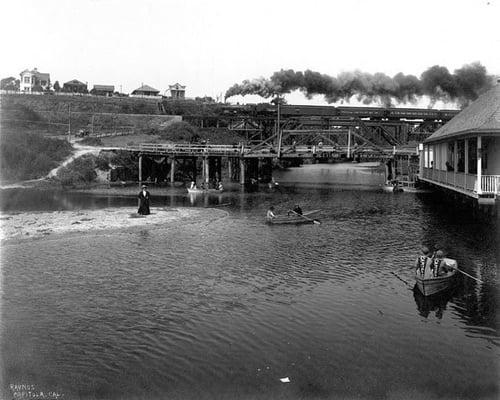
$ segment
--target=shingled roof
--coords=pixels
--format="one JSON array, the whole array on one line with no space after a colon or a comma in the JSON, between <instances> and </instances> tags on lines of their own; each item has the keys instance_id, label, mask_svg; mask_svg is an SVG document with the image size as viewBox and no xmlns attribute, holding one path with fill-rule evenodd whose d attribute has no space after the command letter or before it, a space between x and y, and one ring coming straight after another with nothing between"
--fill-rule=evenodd
<instances>
[{"instance_id":1,"label":"shingled roof","mask_svg":"<svg viewBox=\"0 0 500 400\"><path fill-rule=\"evenodd\" d=\"M86 83L84 83L76 79L74 79L64 83L64 85L72 85L83 86L87 86Z\"/></svg>"},{"instance_id":2,"label":"shingled roof","mask_svg":"<svg viewBox=\"0 0 500 400\"><path fill-rule=\"evenodd\" d=\"M112 85L98 85L96 83L93 87L93 90L98 91L107 91L114 92L114 86Z\"/></svg>"},{"instance_id":3,"label":"shingled roof","mask_svg":"<svg viewBox=\"0 0 500 400\"><path fill-rule=\"evenodd\" d=\"M425 142L431 142L443 140L468 134L481 133L490 133L492 132L500 134L500 83L482 95L458 114L442 127L432 134Z\"/></svg>"},{"instance_id":4,"label":"shingled roof","mask_svg":"<svg viewBox=\"0 0 500 400\"><path fill-rule=\"evenodd\" d=\"M159 90L158 90L147 85L144 85L139 88L134 90L132 93L132 94L136 93L153 92L159 93Z\"/></svg>"}]
</instances>

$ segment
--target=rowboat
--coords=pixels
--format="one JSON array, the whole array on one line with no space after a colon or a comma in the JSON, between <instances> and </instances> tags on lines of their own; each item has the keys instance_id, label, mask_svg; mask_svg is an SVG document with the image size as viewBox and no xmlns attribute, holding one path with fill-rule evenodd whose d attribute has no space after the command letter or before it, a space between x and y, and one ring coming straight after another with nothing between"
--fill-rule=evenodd
<instances>
[{"instance_id":1,"label":"rowboat","mask_svg":"<svg viewBox=\"0 0 500 400\"><path fill-rule=\"evenodd\" d=\"M197 193L219 193L223 192L223 190L215 189L200 189L196 188L196 189L187 188L188 193L192 194Z\"/></svg>"},{"instance_id":2,"label":"rowboat","mask_svg":"<svg viewBox=\"0 0 500 400\"><path fill-rule=\"evenodd\" d=\"M415 275L416 285L420 292L425 296L429 296L443 291L449 288L453 285L455 276L457 272L457 264L455 259L444 258L442 262L449 267L453 267L453 270L443 275L436 277L422 277L417 270Z\"/></svg>"},{"instance_id":3,"label":"rowboat","mask_svg":"<svg viewBox=\"0 0 500 400\"><path fill-rule=\"evenodd\" d=\"M382 190L387 193L392 193L401 192L405 191L400 187L396 187L391 184L386 184L382 185Z\"/></svg>"},{"instance_id":4,"label":"rowboat","mask_svg":"<svg viewBox=\"0 0 500 400\"><path fill-rule=\"evenodd\" d=\"M398 181L398 185L396 186L389 182L383 183L382 188L383 192L390 193L399 193L403 192L408 193L428 193L432 191L417 186L415 181L400 180L402 181Z\"/></svg>"},{"instance_id":5,"label":"rowboat","mask_svg":"<svg viewBox=\"0 0 500 400\"><path fill-rule=\"evenodd\" d=\"M272 220L267 220L267 223L272 224L279 224L277 225L286 224L312 224L315 220L310 217L314 214L319 212L321 210L312 210L314 211L303 212L302 216L292 213L288 214L284 214L275 216Z\"/></svg>"}]
</instances>

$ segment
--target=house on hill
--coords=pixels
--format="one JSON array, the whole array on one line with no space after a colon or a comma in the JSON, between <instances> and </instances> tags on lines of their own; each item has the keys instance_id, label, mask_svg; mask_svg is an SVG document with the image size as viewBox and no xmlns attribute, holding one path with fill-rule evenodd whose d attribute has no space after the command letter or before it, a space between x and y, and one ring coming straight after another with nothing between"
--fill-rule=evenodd
<instances>
[{"instance_id":1,"label":"house on hill","mask_svg":"<svg viewBox=\"0 0 500 400\"><path fill-rule=\"evenodd\" d=\"M173 99L184 99L185 97L185 92L186 86L181 85L178 83L177 83L173 85L169 85L170 97Z\"/></svg>"},{"instance_id":2,"label":"house on hill","mask_svg":"<svg viewBox=\"0 0 500 400\"><path fill-rule=\"evenodd\" d=\"M88 91L87 84L82 82L75 79L74 79L63 84L63 92L76 93L88 93Z\"/></svg>"},{"instance_id":3,"label":"house on hill","mask_svg":"<svg viewBox=\"0 0 500 400\"><path fill-rule=\"evenodd\" d=\"M131 94L131 96L135 96L139 97L144 96L158 96L160 91L147 85L143 85L137 89L134 90Z\"/></svg>"},{"instance_id":4,"label":"house on hill","mask_svg":"<svg viewBox=\"0 0 500 400\"><path fill-rule=\"evenodd\" d=\"M94 85L92 90L89 92L94 95L105 96L112 96L115 90L114 86L112 85Z\"/></svg>"},{"instance_id":5,"label":"house on hill","mask_svg":"<svg viewBox=\"0 0 500 400\"><path fill-rule=\"evenodd\" d=\"M32 70L25 70L20 73L20 91L27 92L40 91L40 87L42 90L46 90L50 88L50 73L42 73L37 70L37 67Z\"/></svg>"},{"instance_id":6,"label":"house on hill","mask_svg":"<svg viewBox=\"0 0 500 400\"><path fill-rule=\"evenodd\" d=\"M420 159L420 179L431 184L478 200L479 204L494 203L500 191L500 82L477 99L429 137L424 143Z\"/></svg>"}]
</instances>

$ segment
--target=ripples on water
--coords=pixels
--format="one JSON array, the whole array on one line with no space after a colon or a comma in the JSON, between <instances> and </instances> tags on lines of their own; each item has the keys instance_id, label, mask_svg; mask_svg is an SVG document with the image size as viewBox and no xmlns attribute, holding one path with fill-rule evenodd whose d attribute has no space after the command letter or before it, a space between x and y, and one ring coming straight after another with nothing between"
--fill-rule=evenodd
<instances>
[{"instance_id":1,"label":"ripples on water","mask_svg":"<svg viewBox=\"0 0 500 400\"><path fill-rule=\"evenodd\" d=\"M70 399L253 398L497 398L499 339L496 322L498 225L496 221L481 221L437 203L433 196L386 195L371 186L352 188L318 184L316 188L295 184L296 174L288 181L282 176L282 193L224 194L222 198L194 199L194 206L207 202L232 203L223 219L194 221L185 227L176 225L93 236L47 238L2 248L2 352L4 384L25 382L46 390L60 390ZM418 295L390 273L394 271L411 283L410 266L421 243L438 243L458 260L463 269L487 282L483 286L462 278L453 292L431 300ZM305 209L321 209L321 225L266 226L262 219L270 203L285 211L297 202ZM191 199L180 194L160 200L169 205L190 204ZM291 384L282 384L278 378L290 376Z\"/></svg>"}]
</instances>

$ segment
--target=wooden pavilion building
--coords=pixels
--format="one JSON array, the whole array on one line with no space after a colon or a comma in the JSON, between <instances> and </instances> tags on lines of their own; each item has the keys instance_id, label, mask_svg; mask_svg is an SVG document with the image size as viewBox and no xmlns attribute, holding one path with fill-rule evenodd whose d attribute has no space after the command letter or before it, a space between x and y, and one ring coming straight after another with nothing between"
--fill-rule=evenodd
<instances>
[{"instance_id":1,"label":"wooden pavilion building","mask_svg":"<svg viewBox=\"0 0 500 400\"><path fill-rule=\"evenodd\" d=\"M491 89L482 95L429 137L424 143L420 156L420 179L430 184L476 199L479 204L495 204L500 188L500 82Z\"/></svg>"},{"instance_id":2,"label":"wooden pavilion building","mask_svg":"<svg viewBox=\"0 0 500 400\"><path fill-rule=\"evenodd\" d=\"M143 84L142 86L134 90L131 94L131 96L144 97L154 97L158 96L160 91L150 86L146 85Z\"/></svg>"}]
</instances>

